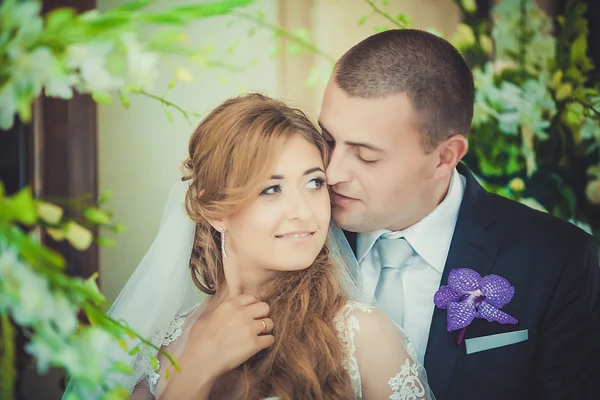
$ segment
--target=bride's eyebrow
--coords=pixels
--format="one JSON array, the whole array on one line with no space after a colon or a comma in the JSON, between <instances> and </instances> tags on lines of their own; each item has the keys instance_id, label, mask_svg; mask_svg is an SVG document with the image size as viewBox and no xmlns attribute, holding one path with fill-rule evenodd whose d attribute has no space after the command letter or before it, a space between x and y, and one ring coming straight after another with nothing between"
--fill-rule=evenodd
<instances>
[{"instance_id":1,"label":"bride's eyebrow","mask_svg":"<svg viewBox=\"0 0 600 400\"><path fill-rule=\"evenodd\" d=\"M322 168L318 167L314 167L307 170L302 174L304 175L308 175L312 173L320 171L320 172L325 173L325 172ZM282 175L274 175L269 178L275 180L280 179L278 180L284 179L284 176Z\"/></svg>"}]
</instances>

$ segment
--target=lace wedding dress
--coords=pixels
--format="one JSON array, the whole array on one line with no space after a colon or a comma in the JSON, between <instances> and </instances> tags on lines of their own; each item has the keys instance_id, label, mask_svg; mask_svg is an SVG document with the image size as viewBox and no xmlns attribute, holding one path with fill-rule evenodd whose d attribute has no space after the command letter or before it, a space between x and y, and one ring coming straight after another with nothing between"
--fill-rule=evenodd
<instances>
[{"instance_id":1,"label":"lace wedding dress","mask_svg":"<svg viewBox=\"0 0 600 400\"><path fill-rule=\"evenodd\" d=\"M390 399L395 400L434 399L427 384L424 368L417 361L416 352L404 332L379 310L367 304L350 301L342 308L335 319L335 327L346 354L344 365L351 379L352 388L356 398L371 400ZM176 317L167 328L156 333L149 341L177 357L184 351L189 331L193 324L203 312L205 302ZM158 355L159 364L153 369L150 362L151 350L146 347L140 361L146 365L144 379L133 389L132 400L159 399L167 384L165 376L169 361ZM274 397L264 400L275 400Z\"/></svg>"}]
</instances>

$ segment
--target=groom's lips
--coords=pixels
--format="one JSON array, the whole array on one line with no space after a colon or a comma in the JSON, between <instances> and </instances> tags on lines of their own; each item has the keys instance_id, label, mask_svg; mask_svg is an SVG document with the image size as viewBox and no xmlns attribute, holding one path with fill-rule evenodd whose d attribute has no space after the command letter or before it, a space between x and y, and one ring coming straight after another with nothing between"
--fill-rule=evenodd
<instances>
[{"instance_id":1,"label":"groom's lips","mask_svg":"<svg viewBox=\"0 0 600 400\"><path fill-rule=\"evenodd\" d=\"M348 205L357 201L358 201L358 199L346 196L335 191L333 191L334 195L334 204L339 206L343 206Z\"/></svg>"}]
</instances>

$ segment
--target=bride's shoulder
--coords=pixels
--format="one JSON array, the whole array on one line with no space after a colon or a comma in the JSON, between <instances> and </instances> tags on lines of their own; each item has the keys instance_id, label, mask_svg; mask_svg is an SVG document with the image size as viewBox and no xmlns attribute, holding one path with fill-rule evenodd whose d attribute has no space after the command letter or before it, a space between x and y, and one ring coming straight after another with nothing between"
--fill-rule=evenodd
<instances>
[{"instance_id":1,"label":"bride's shoulder","mask_svg":"<svg viewBox=\"0 0 600 400\"><path fill-rule=\"evenodd\" d=\"M344 325L355 330L368 329L371 327L379 326L382 324L392 324L391 320L387 317L384 312L372 305L367 303L348 300L338 312L336 316L336 325L338 326Z\"/></svg>"},{"instance_id":2,"label":"bride's shoulder","mask_svg":"<svg viewBox=\"0 0 600 400\"><path fill-rule=\"evenodd\" d=\"M156 345L167 346L174 342L178 338L182 335L186 322L190 322L192 318L196 317L196 311L200 309L202 303L198 303L190 308L174 316L173 318L167 326L155 333L151 341Z\"/></svg>"}]
</instances>

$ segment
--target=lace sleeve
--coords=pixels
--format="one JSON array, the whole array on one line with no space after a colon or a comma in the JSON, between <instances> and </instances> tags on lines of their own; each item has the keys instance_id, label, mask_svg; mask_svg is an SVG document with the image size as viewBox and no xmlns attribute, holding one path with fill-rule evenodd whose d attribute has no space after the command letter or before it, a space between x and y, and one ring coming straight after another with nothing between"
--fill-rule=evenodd
<instances>
[{"instance_id":1,"label":"lace sleeve","mask_svg":"<svg viewBox=\"0 0 600 400\"><path fill-rule=\"evenodd\" d=\"M134 388L129 399L132 400L156 400L150 389L146 381L142 380Z\"/></svg>"},{"instance_id":2,"label":"lace sleeve","mask_svg":"<svg viewBox=\"0 0 600 400\"><path fill-rule=\"evenodd\" d=\"M384 399L399 400L434 399L427 384L424 368L418 362L414 348L402 330L396 325L381 311L375 308L360 306L350 303L349 311L346 316L348 331L353 332L347 336L354 342L350 344L354 355L350 360L354 362L356 369L360 376L361 398L367 400L377 400Z\"/></svg>"},{"instance_id":3,"label":"lace sleeve","mask_svg":"<svg viewBox=\"0 0 600 400\"><path fill-rule=\"evenodd\" d=\"M161 361L165 362L161 354L160 356L157 350L148 346L142 346L140 353L140 364L143 365L144 371L142 375L143 379L136 387L136 391L142 383L147 389L153 396L156 394L156 385L165 368L161 365ZM193 308L175 317L168 326L156 332L148 341L154 345L163 349L169 352L168 347L178 339L182 335L184 323L197 306L194 306ZM152 369L151 357L157 357L156 369Z\"/></svg>"}]
</instances>

